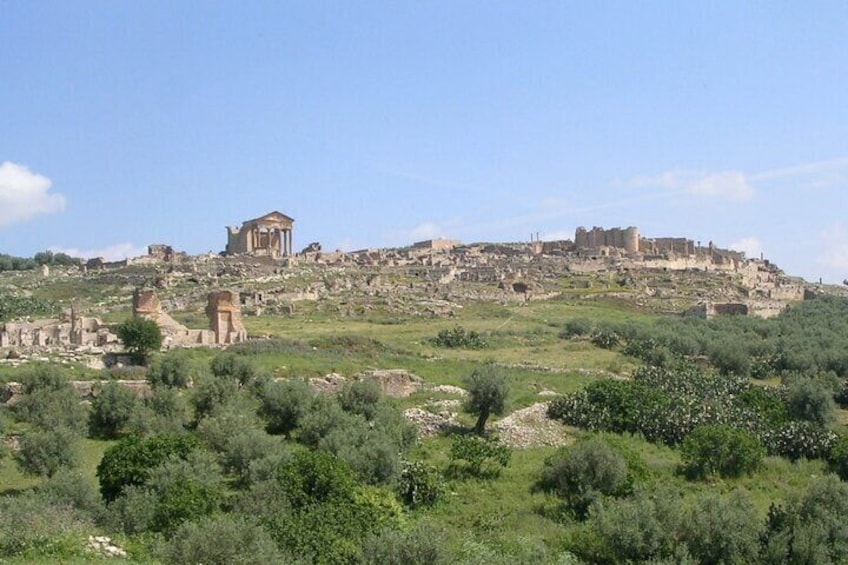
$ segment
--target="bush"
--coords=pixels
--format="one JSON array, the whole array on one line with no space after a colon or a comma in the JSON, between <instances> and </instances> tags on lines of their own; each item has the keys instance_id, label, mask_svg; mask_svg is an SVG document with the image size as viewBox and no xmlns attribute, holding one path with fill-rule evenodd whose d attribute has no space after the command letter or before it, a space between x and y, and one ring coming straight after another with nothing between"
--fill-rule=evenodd
<instances>
[{"instance_id":1,"label":"bush","mask_svg":"<svg viewBox=\"0 0 848 565\"><path fill-rule=\"evenodd\" d=\"M465 383L468 393L467 398L463 407L466 412L477 415L477 420L473 429L477 435L482 435L485 431L485 425L491 414L499 415L505 412L507 398L509 391L505 376L492 366L488 366L482 369L475 369L470 376L465 379Z\"/></svg>"},{"instance_id":2,"label":"bush","mask_svg":"<svg viewBox=\"0 0 848 565\"><path fill-rule=\"evenodd\" d=\"M201 563L208 565L244 565L258 563L291 563L295 561L282 555L270 535L259 525L244 516L223 515L183 524L165 545L161 552L164 561L175 565Z\"/></svg>"},{"instance_id":3,"label":"bush","mask_svg":"<svg viewBox=\"0 0 848 565\"><path fill-rule=\"evenodd\" d=\"M677 533L683 518L679 492L667 489L655 491L638 490L631 498L602 498L590 506L584 529L576 537L574 551L589 563L624 563L650 561L654 562L676 556L680 559L676 562L683 562L686 555L681 549Z\"/></svg>"},{"instance_id":4,"label":"bush","mask_svg":"<svg viewBox=\"0 0 848 565\"><path fill-rule=\"evenodd\" d=\"M155 321L141 317L133 317L126 320L117 327L116 332L117 336L123 343L127 351L132 354L137 364L146 364L151 352L159 350L162 346L163 338L160 328Z\"/></svg>"},{"instance_id":5,"label":"bush","mask_svg":"<svg viewBox=\"0 0 848 565\"><path fill-rule=\"evenodd\" d=\"M263 384L258 392L260 403L259 413L266 423L266 430L272 434L284 434L286 438L291 438L291 432L298 428L304 415L308 412L314 396L313 392L308 383L302 379L292 379L284 381L269 381Z\"/></svg>"},{"instance_id":6,"label":"bush","mask_svg":"<svg viewBox=\"0 0 848 565\"><path fill-rule=\"evenodd\" d=\"M46 481L38 488L37 493L40 498L55 506L70 506L85 516L94 519L99 518L104 508L95 482L76 469L62 468Z\"/></svg>"},{"instance_id":7,"label":"bush","mask_svg":"<svg viewBox=\"0 0 848 565\"><path fill-rule=\"evenodd\" d=\"M241 388L256 379L256 369L243 357L230 352L217 354L210 363L211 372L217 377L228 378L235 380Z\"/></svg>"},{"instance_id":8,"label":"bush","mask_svg":"<svg viewBox=\"0 0 848 565\"><path fill-rule=\"evenodd\" d=\"M383 398L382 391L379 384L372 380L359 380L346 383L337 396L338 402L342 409L349 413L361 415L368 421L374 420L378 409L382 402Z\"/></svg>"},{"instance_id":9,"label":"bush","mask_svg":"<svg viewBox=\"0 0 848 565\"><path fill-rule=\"evenodd\" d=\"M452 329L445 329L440 331L432 341L437 346L449 348L478 349L487 347L487 343L479 333L473 330L466 330L459 326Z\"/></svg>"},{"instance_id":10,"label":"bush","mask_svg":"<svg viewBox=\"0 0 848 565\"><path fill-rule=\"evenodd\" d=\"M511 452L507 446L501 445L497 438L484 438L477 435L455 435L452 439L449 455L450 462L449 471L453 475L486 479L495 478L500 474L501 469L509 464L511 457Z\"/></svg>"},{"instance_id":11,"label":"bush","mask_svg":"<svg viewBox=\"0 0 848 565\"><path fill-rule=\"evenodd\" d=\"M411 508L415 508L434 505L444 494L445 486L441 473L435 467L424 462L417 462L405 461L403 465L396 488L398 496L402 503Z\"/></svg>"},{"instance_id":12,"label":"bush","mask_svg":"<svg viewBox=\"0 0 848 565\"><path fill-rule=\"evenodd\" d=\"M691 478L702 479L714 474L724 477L737 477L747 474L751 474L758 469L765 454L765 450L756 437L745 431L722 425L707 425L695 429L681 444L682 471Z\"/></svg>"},{"instance_id":13,"label":"bush","mask_svg":"<svg viewBox=\"0 0 848 565\"><path fill-rule=\"evenodd\" d=\"M79 394L75 391L63 370L52 366L39 366L25 376L22 380L23 397L14 405L13 410L17 418L46 430L65 428L81 435L85 433L87 426L88 412L87 407L80 402Z\"/></svg>"},{"instance_id":14,"label":"bush","mask_svg":"<svg viewBox=\"0 0 848 565\"><path fill-rule=\"evenodd\" d=\"M633 487L626 459L600 438L593 437L561 450L546 461L536 485L537 489L554 493L563 500L567 508L580 518L585 517L591 504L604 496L622 496L629 493Z\"/></svg>"},{"instance_id":15,"label":"bush","mask_svg":"<svg viewBox=\"0 0 848 565\"><path fill-rule=\"evenodd\" d=\"M50 431L32 430L22 435L19 442L19 449L15 454L15 459L23 472L32 475L51 477L63 468L72 468L78 466L80 462L79 447L79 438L71 431L65 428L61 428Z\"/></svg>"},{"instance_id":16,"label":"bush","mask_svg":"<svg viewBox=\"0 0 848 565\"><path fill-rule=\"evenodd\" d=\"M155 388L160 386L178 388L185 388L191 385L193 381L194 368L188 355L184 351L177 350L166 353L158 357L152 364L147 373L147 379Z\"/></svg>"},{"instance_id":17,"label":"bush","mask_svg":"<svg viewBox=\"0 0 848 565\"><path fill-rule=\"evenodd\" d=\"M844 519L848 511L848 486L831 475L817 479L803 492L792 493L785 506L771 506L763 539L762 562L770 564L797 563L843 563L848 561L848 533Z\"/></svg>"},{"instance_id":18,"label":"bush","mask_svg":"<svg viewBox=\"0 0 848 565\"><path fill-rule=\"evenodd\" d=\"M135 414L141 407L141 403L137 395L131 390L115 382L109 382L102 388L92 404L92 408L89 418L89 427L92 435L109 439L116 438L124 433Z\"/></svg>"},{"instance_id":19,"label":"bush","mask_svg":"<svg viewBox=\"0 0 848 565\"><path fill-rule=\"evenodd\" d=\"M831 425L836 420L836 405L834 401L832 392L820 383L811 379L800 379L788 386L787 399L787 404L789 416L794 419L808 421L823 426Z\"/></svg>"},{"instance_id":20,"label":"bush","mask_svg":"<svg viewBox=\"0 0 848 565\"><path fill-rule=\"evenodd\" d=\"M827 459L837 438L835 433L811 422L801 421L790 421L780 427L768 430L764 435L764 443L770 453L788 458L794 461L801 458L812 459Z\"/></svg>"},{"instance_id":21,"label":"bush","mask_svg":"<svg viewBox=\"0 0 848 565\"><path fill-rule=\"evenodd\" d=\"M452 562L445 548L444 533L424 523L420 523L408 531L393 529L387 529L366 540L363 551L365 565L433 565L446 564Z\"/></svg>"},{"instance_id":22,"label":"bush","mask_svg":"<svg viewBox=\"0 0 848 565\"><path fill-rule=\"evenodd\" d=\"M94 527L92 523L84 518L69 505L53 503L47 499L30 492L25 492L18 496L0 496L0 558L18 558L20 563L45 562L64 562L74 558L85 559L84 542L85 538Z\"/></svg>"},{"instance_id":23,"label":"bush","mask_svg":"<svg viewBox=\"0 0 848 565\"><path fill-rule=\"evenodd\" d=\"M594 345L600 348L610 350L615 348L620 342L620 336L613 331L607 330L602 330L597 332L592 336L591 340Z\"/></svg>"},{"instance_id":24,"label":"bush","mask_svg":"<svg viewBox=\"0 0 848 565\"><path fill-rule=\"evenodd\" d=\"M191 395L191 403L194 408L196 423L212 414L215 409L223 406L235 398L239 391L239 386L237 382L225 377L208 376L200 381L193 389Z\"/></svg>"},{"instance_id":25,"label":"bush","mask_svg":"<svg viewBox=\"0 0 848 565\"><path fill-rule=\"evenodd\" d=\"M692 557L700 563L759 563L760 538L762 531L762 524L751 497L746 491L736 490L729 495L721 496L710 493L700 496L682 521L682 536Z\"/></svg>"},{"instance_id":26,"label":"bush","mask_svg":"<svg viewBox=\"0 0 848 565\"><path fill-rule=\"evenodd\" d=\"M566 322L561 332L560 331L559 337L563 339L572 339L589 335L593 332L593 325L590 320L583 318L570 320Z\"/></svg>"},{"instance_id":27,"label":"bush","mask_svg":"<svg viewBox=\"0 0 848 565\"><path fill-rule=\"evenodd\" d=\"M105 452L97 468L96 474L99 480L101 493L106 502L114 500L130 485L143 485L152 470L172 457L185 459L193 451L200 447L199 440L193 436L183 435L162 435L143 439L133 435L121 440Z\"/></svg>"}]
</instances>

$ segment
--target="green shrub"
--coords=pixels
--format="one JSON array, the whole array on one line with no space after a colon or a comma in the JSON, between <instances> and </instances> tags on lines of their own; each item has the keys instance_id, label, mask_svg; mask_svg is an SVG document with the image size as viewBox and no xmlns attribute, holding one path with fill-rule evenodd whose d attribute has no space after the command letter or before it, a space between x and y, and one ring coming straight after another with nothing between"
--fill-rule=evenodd
<instances>
[{"instance_id":1,"label":"green shrub","mask_svg":"<svg viewBox=\"0 0 848 565\"><path fill-rule=\"evenodd\" d=\"M600 438L592 437L560 450L546 461L536 485L537 489L554 493L563 500L567 508L580 518L584 518L592 502L604 496L622 496L632 491L632 482L625 458Z\"/></svg>"},{"instance_id":2,"label":"green shrub","mask_svg":"<svg viewBox=\"0 0 848 565\"><path fill-rule=\"evenodd\" d=\"M175 350L166 353L158 357L152 364L147 373L147 380L155 387L161 387L186 388L192 384L194 379L194 368L191 360L185 351Z\"/></svg>"},{"instance_id":3,"label":"green shrub","mask_svg":"<svg viewBox=\"0 0 848 565\"><path fill-rule=\"evenodd\" d=\"M769 453L786 457L794 461L802 458L811 459L827 459L837 438L835 433L811 422L805 421L790 421L777 428L766 430L763 442L766 446Z\"/></svg>"},{"instance_id":4,"label":"green shrub","mask_svg":"<svg viewBox=\"0 0 848 565\"><path fill-rule=\"evenodd\" d=\"M52 430L31 430L22 435L19 442L19 448L14 457L20 467L26 474L51 477L61 469L77 467L80 463L80 452L79 437L73 432L65 428L60 428Z\"/></svg>"},{"instance_id":5,"label":"green shrub","mask_svg":"<svg viewBox=\"0 0 848 565\"><path fill-rule=\"evenodd\" d=\"M116 333L128 352L132 354L137 364L146 364L151 353L159 350L162 346L163 338L160 328L155 321L142 317L134 316L121 323L116 329Z\"/></svg>"},{"instance_id":6,"label":"green shrub","mask_svg":"<svg viewBox=\"0 0 848 565\"><path fill-rule=\"evenodd\" d=\"M501 469L509 464L511 457L511 450L506 446L502 445L496 437L483 437L472 435L459 434L452 437L449 455L450 462L449 473L455 476L488 479L495 478L500 475Z\"/></svg>"},{"instance_id":7,"label":"green shrub","mask_svg":"<svg viewBox=\"0 0 848 565\"><path fill-rule=\"evenodd\" d=\"M364 545L364 562L368 565L434 565L452 563L446 549L443 532L425 523L420 523L407 531L392 529L387 529L367 539Z\"/></svg>"},{"instance_id":8,"label":"green shrub","mask_svg":"<svg viewBox=\"0 0 848 565\"><path fill-rule=\"evenodd\" d=\"M259 412L266 424L266 430L272 434L284 434L286 438L290 438L291 432L297 429L304 415L308 412L315 394L304 379L292 379L283 381L268 381L259 388L258 395L260 402L260 408Z\"/></svg>"},{"instance_id":9,"label":"green shrub","mask_svg":"<svg viewBox=\"0 0 848 565\"><path fill-rule=\"evenodd\" d=\"M445 487L443 477L436 467L420 461L405 461L403 465L396 487L396 491L400 500L408 507L415 508L434 505L444 495Z\"/></svg>"},{"instance_id":10,"label":"green shrub","mask_svg":"<svg viewBox=\"0 0 848 565\"><path fill-rule=\"evenodd\" d=\"M126 387L115 382L109 382L103 386L99 393L92 403L92 407L89 417L89 426L91 434L95 436L109 439L118 437L124 433L135 414L141 407L141 402L136 394Z\"/></svg>"},{"instance_id":11,"label":"green shrub","mask_svg":"<svg viewBox=\"0 0 848 565\"><path fill-rule=\"evenodd\" d=\"M769 564L798 563L845 563L848 559L848 530L845 526L845 517L848 513L848 486L831 475L817 479L802 492L793 492L784 506L771 505L762 542L761 562Z\"/></svg>"},{"instance_id":12,"label":"green shrub","mask_svg":"<svg viewBox=\"0 0 848 565\"><path fill-rule=\"evenodd\" d=\"M578 531L573 550L588 563L624 563L648 561L652 562L677 557L680 564L687 556L678 539L678 531L683 519L683 512L678 491L662 489L657 491L637 490L632 497L618 498L601 498L590 506L584 528Z\"/></svg>"},{"instance_id":13,"label":"green shrub","mask_svg":"<svg viewBox=\"0 0 848 565\"><path fill-rule=\"evenodd\" d=\"M116 499L127 486L144 484L152 470L172 457L185 458L193 451L200 448L200 443L197 438L187 435L169 435L163 434L143 439L136 436L128 436L106 450L97 468L96 474L99 480L101 494L107 502Z\"/></svg>"},{"instance_id":14,"label":"green shrub","mask_svg":"<svg viewBox=\"0 0 848 565\"><path fill-rule=\"evenodd\" d=\"M256 368L243 357L230 352L226 352L217 354L211 361L210 364L211 371L216 377L233 379L242 387L254 381L256 377Z\"/></svg>"},{"instance_id":15,"label":"green shrub","mask_svg":"<svg viewBox=\"0 0 848 565\"><path fill-rule=\"evenodd\" d=\"M707 426L697 427L681 444L682 471L691 478L702 479L716 474L722 477L736 477L752 473L758 469L765 454L765 450L756 437L745 431L724 425Z\"/></svg>"},{"instance_id":16,"label":"green shrub","mask_svg":"<svg viewBox=\"0 0 848 565\"><path fill-rule=\"evenodd\" d=\"M699 496L681 523L683 539L687 545L689 554L700 563L759 563L760 540L762 532L762 524L749 492L742 490L737 490L725 496L709 493Z\"/></svg>"},{"instance_id":17,"label":"green shrub","mask_svg":"<svg viewBox=\"0 0 848 565\"><path fill-rule=\"evenodd\" d=\"M167 542L161 551L163 561L177 565L201 563L205 565L237 565L283 563L295 563L293 559L282 554L269 534L258 524L244 516L232 515L220 515L182 524L171 539Z\"/></svg>"},{"instance_id":18,"label":"green shrub","mask_svg":"<svg viewBox=\"0 0 848 565\"><path fill-rule=\"evenodd\" d=\"M68 504L55 504L46 498L30 492L25 492L18 496L8 496L0 497L0 558L17 558L21 563L44 562L64 562L73 558L85 559L84 541L95 526Z\"/></svg>"},{"instance_id":19,"label":"green shrub","mask_svg":"<svg viewBox=\"0 0 848 565\"><path fill-rule=\"evenodd\" d=\"M813 379L803 378L797 380L789 385L787 393L787 404L789 416L794 419L808 421L823 426L831 425L836 420L836 405L833 398L833 393L820 383Z\"/></svg>"},{"instance_id":20,"label":"green shrub","mask_svg":"<svg viewBox=\"0 0 848 565\"><path fill-rule=\"evenodd\" d=\"M492 365L476 369L464 381L468 394L462 409L478 417L473 430L478 435L482 435L485 431L485 425L492 414L499 415L505 412L509 388L505 376Z\"/></svg>"},{"instance_id":21,"label":"green shrub","mask_svg":"<svg viewBox=\"0 0 848 565\"><path fill-rule=\"evenodd\" d=\"M87 426L88 408L80 402L79 394L74 390L66 373L58 367L45 365L36 367L22 378L22 397L13 407L14 414L19 419L46 430L65 428L81 435L85 433Z\"/></svg>"},{"instance_id":22,"label":"green shrub","mask_svg":"<svg viewBox=\"0 0 848 565\"><path fill-rule=\"evenodd\" d=\"M583 318L579 318L577 319L570 320L564 324L562 331L559 333L559 337L563 339L572 339L589 335L593 332L594 326L590 320Z\"/></svg>"},{"instance_id":23,"label":"green shrub","mask_svg":"<svg viewBox=\"0 0 848 565\"><path fill-rule=\"evenodd\" d=\"M445 329L440 331L432 341L437 346L449 348L476 349L484 348L488 346L484 338L477 332L473 330L466 330L460 326L450 329Z\"/></svg>"},{"instance_id":24,"label":"green shrub","mask_svg":"<svg viewBox=\"0 0 848 565\"><path fill-rule=\"evenodd\" d=\"M610 350L615 348L619 344L621 340L619 335L613 331L605 330L599 330L594 333L591 340L594 345L600 348Z\"/></svg>"},{"instance_id":25,"label":"green shrub","mask_svg":"<svg viewBox=\"0 0 848 565\"><path fill-rule=\"evenodd\" d=\"M379 384L372 380L359 380L346 383L339 393L337 397L340 406L347 412L353 414L362 415L366 420L370 421L375 418L377 411L383 400L383 395Z\"/></svg>"}]
</instances>

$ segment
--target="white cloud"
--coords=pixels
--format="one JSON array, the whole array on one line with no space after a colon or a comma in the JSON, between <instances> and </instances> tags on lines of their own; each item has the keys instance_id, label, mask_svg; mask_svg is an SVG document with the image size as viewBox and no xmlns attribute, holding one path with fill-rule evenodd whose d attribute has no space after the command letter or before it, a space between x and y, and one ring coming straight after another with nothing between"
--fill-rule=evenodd
<instances>
[{"instance_id":1,"label":"white cloud","mask_svg":"<svg viewBox=\"0 0 848 565\"><path fill-rule=\"evenodd\" d=\"M726 171L710 174L679 170L671 170L652 176L645 176L637 177L624 183L626 186L637 187L658 187L672 191L701 196L725 198L736 201L749 201L756 195L756 191L745 174L740 171Z\"/></svg>"},{"instance_id":2,"label":"white cloud","mask_svg":"<svg viewBox=\"0 0 848 565\"><path fill-rule=\"evenodd\" d=\"M824 252L818 257L817 262L825 267L843 271L848 270L848 231L842 224L834 224L823 230L820 234L820 240L823 244Z\"/></svg>"},{"instance_id":3,"label":"white cloud","mask_svg":"<svg viewBox=\"0 0 848 565\"><path fill-rule=\"evenodd\" d=\"M555 241L572 240L574 236L574 231L559 230L558 231L546 232L542 233L540 237L541 241Z\"/></svg>"},{"instance_id":4,"label":"white cloud","mask_svg":"<svg viewBox=\"0 0 848 565\"><path fill-rule=\"evenodd\" d=\"M52 247L49 250L55 253L61 252L73 257L88 258L102 258L107 261L114 261L141 256L147 254L147 248L137 247L130 243L118 243L106 247L94 249L82 250L76 248Z\"/></svg>"},{"instance_id":5,"label":"white cloud","mask_svg":"<svg viewBox=\"0 0 848 565\"><path fill-rule=\"evenodd\" d=\"M27 221L39 215L50 214L62 211L65 206L65 199L63 195L49 192L53 182L49 178L32 172L25 166L7 161L0 164L0 228L19 222Z\"/></svg>"},{"instance_id":6,"label":"white cloud","mask_svg":"<svg viewBox=\"0 0 848 565\"><path fill-rule=\"evenodd\" d=\"M417 226L408 232L410 238L416 240L421 240L434 239L442 236L442 228L437 224L430 222L426 222Z\"/></svg>"},{"instance_id":7,"label":"white cloud","mask_svg":"<svg viewBox=\"0 0 848 565\"><path fill-rule=\"evenodd\" d=\"M729 249L745 253L746 256L750 258L756 258L763 252L762 245L759 239L755 237L747 237L730 244Z\"/></svg>"}]
</instances>

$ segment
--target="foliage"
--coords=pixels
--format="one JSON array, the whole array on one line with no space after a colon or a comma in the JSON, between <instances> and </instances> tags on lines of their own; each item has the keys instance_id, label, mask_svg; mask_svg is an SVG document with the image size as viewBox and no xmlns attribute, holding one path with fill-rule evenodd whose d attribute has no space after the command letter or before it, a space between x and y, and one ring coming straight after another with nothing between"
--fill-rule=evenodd
<instances>
[{"instance_id":1,"label":"foliage","mask_svg":"<svg viewBox=\"0 0 848 565\"><path fill-rule=\"evenodd\" d=\"M835 433L811 422L803 421L790 421L778 427L766 430L762 436L762 441L770 453L786 457L794 461L801 458L814 459L818 458L827 459L837 438Z\"/></svg>"},{"instance_id":2,"label":"foliage","mask_svg":"<svg viewBox=\"0 0 848 565\"><path fill-rule=\"evenodd\" d=\"M399 525L402 513L391 495L384 491L359 486L351 469L341 460L330 454L318 451L302 451L280 467L275 482L289 510L276 513L265 518L266 526L281 547L295 555L312 555L316 562L348 562L361 560L361 544L364 539L386 527Z\"/></svg>"},{"instance_id":3,"label":"foliage","mask_svg":"<svg viewBox=\"0 0 848 565\"><path fill-rule=\"evenodd\" d=\"M89 425L92 435L105 438L116 438L123 434L137 411L141 406L141 402L135 392L120 384L113 381L104 385L92 403L92 408L89 418Z\"/></svg>"},{"instance_id":4,"label":"foliage","mask_svg":"<svg viewBox=\"0 0 848 565\"><path fill-rule=\"evenodd\" d=\"M144 484L152 470L172 457L184 459L193 451L199 448L199 440L195 437L187 435L170 435L162 434L143 439L137 436L130 436L123 439L106 451L97 467L96 473L99 480L101 494L107 502L116 499L127 486Z\"/></svg>"},{"instance_id":5,"label":"foliage","mask_svg":"<svg viewBox=\"0 0 848 565\"><path fill-rule=\"evenodd\" d=\"M618 563L652 561L671 558L676 555L682 563L687 555L681 549L676 534L683 517L679 494L671 489L661 489L657 491L637 490L632 497L616 498L601 498L590 506L585 524L575 540L573 550L588 563Z\"/></svg>"},{"instance_id":6,"label":"foliage","mask_svg":"<svg viewBox=\"0 0 848 565\"><path fill-rule=\"evenodd\" d=\"M383 398L382 392L379 384L372 380L359 380L346 383L337 396L339 404L343 410L349 413L361 415L368 421L374 420L375 416Z\"/></svg>"},{"instance_id":7,"label":"foliage","mask_svg":"<svg viewBox=\"0 0 848 565\"><path fill-rule=\"evenodd\" d=\"M16 296L11 294L3 293L0 297L0 322L12 320L25 317L42 317L56 313L59 308L59 303L30 296ZM2 259L0 259L0 265L2 265Z\"/></svg>"},{"instance_id":8,"label":"foliage","mask_svg":"<svg viewBox=\"0 0 848 565\"><path fill-rule=\"evenodd\" d=\"M407 531L390 528L382 531L366 540L363 551L365 564L370 565L437 565L450 563L451 559L446 550L443 532L427 523L419 523Z\"/></svg>"},{"instance_id":9,"label":"foliage","mask_svg":"<svg viewBox=\"0 0 848 565\"><path fill-rule=\"evenodd\" d=\"M848 436L843 434L836 439L829 452L828 460L831 470L839 476L843 480L848 480Z\"/></svg>"},{"instance_id":10,"label":"foliage","mask_svg":"<svg viewBox=\"0 0 848 565\"><path fill-rule=\"evenodd\" d=\"M690 555L700 563L757 563L759 559L760 539L763 526L750 494L743 490L737 490L725 496L708 493L699 496L693 505L685 514L685 518L681 523L681 536L685 542Z\"/></svg>"},{"instance_id":11,"label":"foliage","mask_svg":"<svg viewBox=\"0 0 848 565\"><path fill-rule=\"evenodd\" d=\"M591 321L584 318L579 318L577 319L570 320L564 324L563 328L559 335L560 338L565 339L572 339L589 335L593 332L594 327Z\"/></svg>"},{"instance_id":12,"label":"foliage","mask_svg":"<svg viewBox=\"0 0 848 565\"><path fill-rule=\"evenodd\" d=\"M473 330L467 330L460 326L449 329L444 329L439 332L436 337L432 339L434 345L447 348L480 349L488 346L484 338L477 332Z\"/></svg>"},{"instance_id":13,"label":"foliage","mask_svg":"<svg viewBox=\"0 0 848 565\"><path fill-rule=\"evenodd\" d=\"M121 323L116 329L116 333L125 346L126 350L132 354L138 364L146 364L146 363L151 352L159 350L162 345L163 337L160 329L155 321L142 317L134 316Z\"/></svg>"},{"instance_id":14,"label":"foliage","mask_svg":"<svg viewBox=\"0 0 848 565\"><path fill-rule=\"evenodd\" d=\"M266 430L272 434L283 434L289 439L292 432L299 426L302 419L310 407L314 394L308 383L302 379L290 379L283 381L270 380L262 384L258 391L260 402L259 412L266 424Z\"/></svg>"},{"instance_id":15,"label":"foliage","mask_svg":"<svg viewBox=\"0 0 848 565\"><path fill-rule=\"evenodd\" d=\"M396 491L400 500L408 507L413 508L432 506L444 495L445 487L443 477L437 468L423 461L404 461L396 487Z\"/></svg>"},{"instance_id":16,"label":"foliage","mask_svg":"<svg viewBox=\"0 0 848 565\"><path fill-rule=\"evenodd\" d=\"M848 530L843 519L848 511L848 484L842 483L832 475L815 480L805 491L792 494L784 506L771 505L763 539L762 562L771 564L794 563L842 563L848 561Z\"/></svg>"},{"instance_id":17,"label":"foliage","mask_svg":"<svg viewBox=\"0 0 848 565\"><path fill-rule=\"evenodd\" d=\"M39 497L56 506L70 506L82 515L94 519L99 517L103 510L103 504L95 482L89 477L84 475L82 471L65 467L60 469L40 486L37 491Z\"/></svg>"},{"instance_id":18,"label":"foliage","mask_svg":"<svg viewBox=\"0 0 848 565\"><path fill-rule=\"evenodd\" d=\"M178 565L189 563L201 563L211 565L244 565L256 563L290 563L295 560L283 556L270 536L261 526L247 517L238 515L220 515L182 524L161 551L163 560L167 563Z\"/></svg>"},{"instance_id":19,"label":"foliage","mask_svg":"<svg viewBox=\"0 0 848 565\"><path fill-rule=\"evenodd\" d=\"M52 430L31 430L22 435L19 442L19 448L15 455L15 460L24 472L33 475L51 477L63 468L76 467L79 463L79 438L71 431L64 427Z\"/></svg>"},{"instance_id":20,"label":"foliage","mask_svg":"<svg viewBox=\"0 0 848 565\"><path fill-rule=\"evenodd\" d=\"M256 377L256 370L253 365L246 360L243 356L237 355L231 352L220 353L213 358L210 364L211 371L217 377L233 379L242 387L253 381Z\"/></svg>"},{"instance_id":21,"label":"foliage","mask_svg":"<svg viewBox=\"0 0 848 565\"><path fill-rule=\"evenodd\" d=\"M828 426L835 422L836 416L836 405L833 398L833 393L822 384L814 379L801 379L795 381L788 387L787 396L787 406L790 418L812 422L821 426Z\"/></svg>"},{"instance_id":22,"label":"foliage","mask_svg":"<svg viewBox=\"0 0 848 565\"><path fill-rule=\"evenodd\" d=\"M616 332L607 330L600 330L593 333L591 340L594 345L603 349L613 349L620 343L621 339L619 335Z\"/></svg>"},{"instance_id":23,"label":"foliage","mask_svg":"<svg viewBox=\"0 0 848 565\"><path fill-rule=\"evenodd\" d=\"M559 451L547 460L536 487L541 490L554 493L563 500L567 508L574 512L580 518L585 517L591 504L603 496L624 496L632 490L632 482L627 463L623 456L599 438L591 437Z\"/></svg>"},{"instance_id":24,"label":"foliage","mask_svg":"<svg viewBox=\"0 0 848 565\"><path fill-rule=\"evenodd\" d=\"M53 365L38 365L22 377L23 397L12 407L17 418L46 430L65 428L79 434L85 433L88 416L87 409L80 401L79 395L72 386L68 377L62 369Z\"/></svg>"},{"instance_id":25,"label":"foliage","mask_svg":"<svg viewBox=\"0 0 848 565\"><path fill-rule=\"evenodd\" d=\"M553 401L548 408L548 415L567 424L591 430L640 433L649 441L677 445L696 428L706 425L723 425L750 432L764 445L769 453L790 457L825 458L835 437L833 433L817 423L793 420L782 390L762 389L737 376L723 376L706 373L691 365L679 364L672 367L644 367L637 370L630 381L598 380L580 391L566 395Z\"/></svg>"},{"instance_id":26,"label":"foliage","mask_svg":"<svg viewBox=\"0 0 848 565\"><path fill-rule=\"evenodd\" d=\"M511 450L506 446L501 444L497 437L484 437L473 435L459 434L452 437L449 455L450 462L449 473L456 476L486 479L495 478L500 475L501 469L509 464L511 457Z\"/></svg>"},{"instance_id":27,"label":"foliage","mask_svg":"<svg viewBox=\"0 0 848 565\"><path fill-rule=\"evenodd\" d=\"M210 454L201 450L195 450L187 455L185 459L171 458L152 469L143 484L128 486L121 497L108 506L114 518L127 533L158 532L170 538L179 526L185 522L200 519L217 511L223 498L222 478L219 468Z\"/></svg>"},{"instance_id":28,"label":"foliage","mask_svg":"<svg viewBox=\"0 0 848 565\"><path fill-rule=\"evenodd\" d=\"M234 400L239 392L239 387L238 382L230 378L207 375L198 382L191 391L190 401L194 409L195 421L198 422L204 418L212 414L215 409L222 407Z\"/></svg>"},{"instance_id":29,"label":"foliage","mask_svg":"<svg viewBox=\"0 0 848 565\"><path fill-rule=\"evenodd\" d=\"M491 414L499 415L504 413L506 409L506 402L509 392L509 388L505 376L491 365L481 369L476 369L464 380L468 395L463 407L465 411L478 417L474 427L475 434L482 435L485 431L485 425Z\"/></svg>"},{"instance_id":30,"label":"foliage","mask_svg":"<svg viewBox=\"0 0 848 565\"><path fill-rule=\"evenodd\" d=\"M157 357L151 365L147 372L147 379L154 387L165 386L163 387L186 388L192 384L194 372L190 358L186 355L184 351L174 350Z\"/></svg>"},{"instance_id":31,"label":"foliage","mask_svg":"<svg viewBox=\"0 0 848 565\"><path fill-rule=\"evenodd\" d=\"M18 557L24 563L40 560L44 562L59 562L74 557L81 558L85 556L82 541L94 525L69 505L56 503L33 492L26 492L18 496L8 496L0 497L0 558Z\"/></svg>"},{"instance_id":32,"label":"foliage","mask_svg":"<svg viewBox=\"0 0 848 565\"><path fill-rule=\"evenodd\" d=\"M724 477L737 477L754 472L760 465L765 454L765 450L757 439L748 432L725 425L705 425L695 429L681 444L682 471L691 478L702 479L714 474Z\"/></svg>"}]
</instances>

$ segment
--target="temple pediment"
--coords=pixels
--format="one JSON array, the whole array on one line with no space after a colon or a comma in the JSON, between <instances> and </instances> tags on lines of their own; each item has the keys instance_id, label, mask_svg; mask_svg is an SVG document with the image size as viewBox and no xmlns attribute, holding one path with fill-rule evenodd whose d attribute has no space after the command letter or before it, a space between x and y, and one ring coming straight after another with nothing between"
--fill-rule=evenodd
<instances>
[{"instance_id":1,"label":"temple pediment","mask_svg":"<svg viewBox=\"0 0 848 565\"><path fill-rule=\"evenodd\" d=\"M244 224L247 225L253 223L269 224L270 223L277 223L289 225L293 223L294 219L278 211L273 211L260 217L250 220L245 221Z\"/></svg>"}]
</instances>

